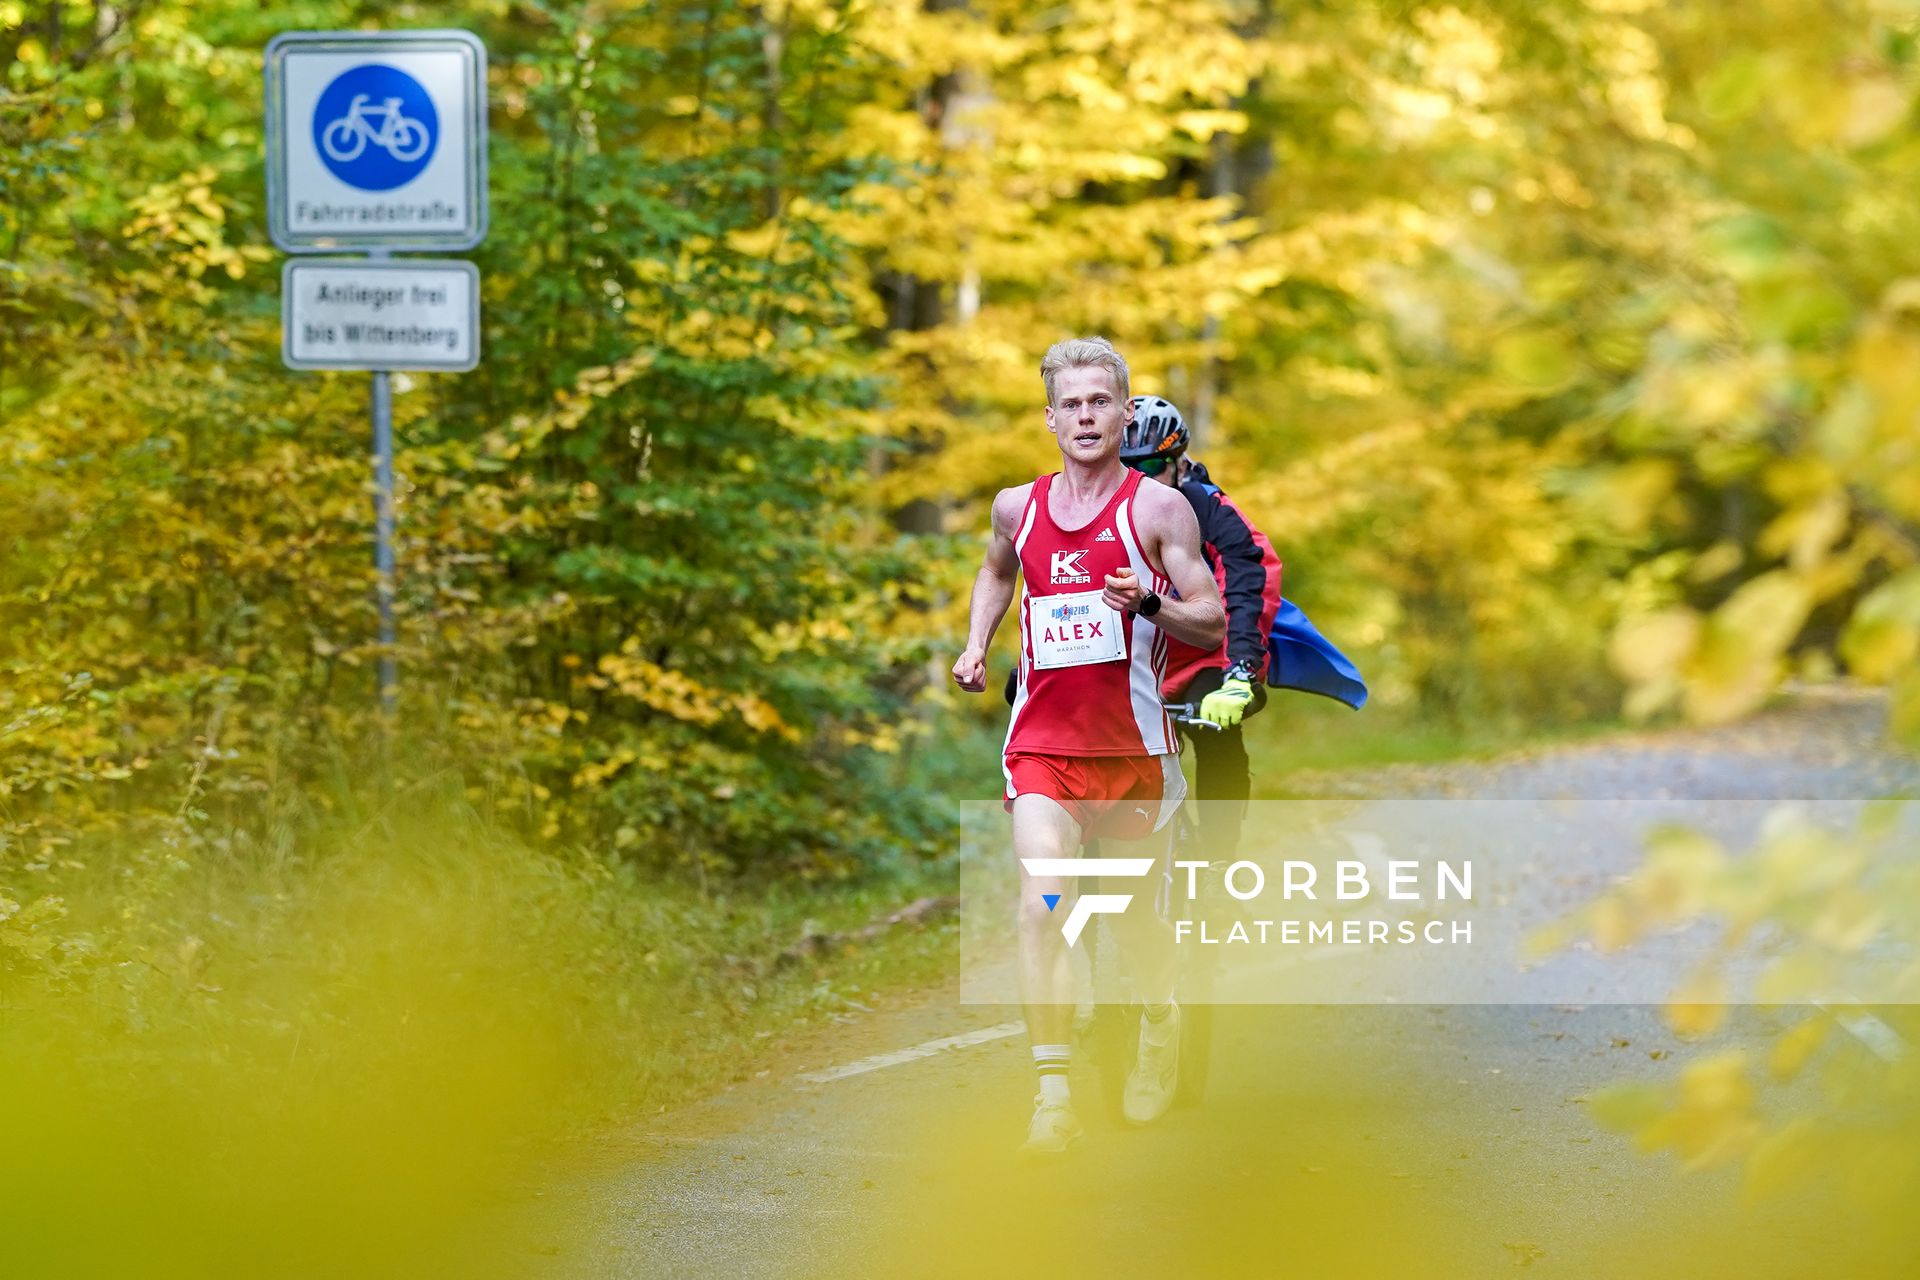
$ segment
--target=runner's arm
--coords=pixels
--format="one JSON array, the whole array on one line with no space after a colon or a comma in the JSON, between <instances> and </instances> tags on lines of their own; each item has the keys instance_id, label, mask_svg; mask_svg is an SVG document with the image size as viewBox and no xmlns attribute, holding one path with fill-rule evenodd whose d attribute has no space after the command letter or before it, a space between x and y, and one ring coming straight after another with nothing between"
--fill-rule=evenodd
<instances>
[{"instance_id":1,"label":"runner's arm","mask_svg":"<svg viewBox=\"0 0 1920 1280\"><path fill-rule=\"evenodd\" d=\"M967 647L951 669L957 686L967 692L982 692L985 688L985 657L995 632L1013 598L1019 561L1013 545L1014 527L1024 507L1028 486L1000 491L993 502L990 540L974 583L970 603L970 623Z\"/></svg>"},{"instance_id":2,"label":"runner's arm","mask_svg":"<svg viewBox=\"0 0 1920 1280\"><path fill-rule=\"evenodd\" d=\"M1159 608L1150 620L1174 637L1202 649L1216 649L1226 635L1226 618L1214 577L1202 556L1198 523L1187 500L1176 491L1160 485L1141 485L1135 503L1136 521L1144 549L1151 558L1158 561L1181 598L1163 597ZM1137 611L1147 592L1129 570L1121 576L1107 578L1105 596L1109 606Z\"/></svg>"}]
</instances>

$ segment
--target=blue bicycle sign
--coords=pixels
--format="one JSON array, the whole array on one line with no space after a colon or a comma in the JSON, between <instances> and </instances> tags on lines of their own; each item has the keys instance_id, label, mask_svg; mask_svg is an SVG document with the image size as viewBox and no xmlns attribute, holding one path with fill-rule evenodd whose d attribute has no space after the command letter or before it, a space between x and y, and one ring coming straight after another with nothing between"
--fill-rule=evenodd
<instances>
[{"instance_id":1,"label":"blue bicycle sign","mask_svg":"<svg viewBox=\"0 0 1920 1280\"><path fill-rule=\"evenodd\" d=\"M439 135L438 116L430 96L417 79L398 69L384 64L363 64L341 73L321 92L312 117L313 140L327 169L342 181L361 190L384 191L402 186L420 174L432 159Z\"/></svg>"},{"instance_id":2,"label":"blue bicycle sign","mask_svg":"<svg viewBox=\"0 0 1920 1280\"><path fill-rule=\"evenodd\" d=\"M275 244L288 252L335 252L359 247L395 250L465 250L483 242L488 222L486 48L471 32L456 30L402 31L292 31L273 36L263 58L268 230Z\"/></svg>"}]
</instances>

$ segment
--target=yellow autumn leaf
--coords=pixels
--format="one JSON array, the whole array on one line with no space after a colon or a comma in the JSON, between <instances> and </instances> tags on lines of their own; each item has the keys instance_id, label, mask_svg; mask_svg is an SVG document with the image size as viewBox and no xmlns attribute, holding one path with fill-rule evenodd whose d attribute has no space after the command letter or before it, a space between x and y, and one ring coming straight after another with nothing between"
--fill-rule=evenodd
<instances>
[{"instance_id":1,"label":"yellow autumn leaf","mask_svg":"<svg viewBox=\"0 0 1920 1280\"><path fill-rule=\"evenodd\" d=\"M1725 1019L1730 995L1725 979L1715 972L1702 972L1692 977L1678 989L1662 1010L1663 1021L1678 1035L1687 1039L1698 1039L1710 1035L1722 1025Z\"/></svg>"},{"instance_id":2,"label":"yellow autumn leaf","mask_svg":"<svg viewBox=\"0 0 1920 1280\"><path fill-rule=\"evenodd\" d=\"M1904 620L1890 617L1864 617L1857 609L1840 639L1840 652L1852 673L1862 680L1873 682L1886 681L1910 669L1920 654L1920 626Z\"/></svg>"},{"instance_id":3,"label":"yellow autumn leaf","mask_svg":"<svg viewBox=\"0 0 1920 1280\"><path fill-rule=\"evenodd\" d=\"M1597 1091L1589 1099L1588 1110L1597 1122L1609 1130L1628 1135L1637 1134L1656 1121L1669 1105L1671 1091L1666 1087L1643 1081L1631 1081L1608 1086Z\"/></svg>"},{"instance_id":4,"label":"yellow autumn leaf","mask_svg":"<svg viewBox=\"0 0 1920 1280\"><path fill-rule=\"evenodd\" d=\"M1716 622L1751 639L1753 644L1762 651L1779 652L1797 634L1803 624L1810 601L1805 587L1797 575L1784 571L1775 571L1755 578L1744 584L1713 615Z\"/></svg>"},{"instance_id":5,"label":"yellow autumn leaf","mask_svg":"<svg viewBox=\"0 0 1920 1280\"><path fill-rule=\"evenodd\" d=\"M1753 996L1758 1002L1783 1005L1804 1003L1830 996L1836 966L1830 954L1818 948L1802 946L1775 960L1764 969L1754 983Z\"/></svg>"},{"instance_id":6,"label":"yellow autumn leaf","mask_svg":"<svg viewBox=\"0 0 1920 1280\"><path fill-rule=\"evenodd\" d=\"M1676 672L1692 657L1699 643L1702 627L1701 617L1691 609L1678 606L1624 619L1617 627L1608 645L1608 657L1615 670L1632 683L1645 684Z\"/></svg>"},{"instance_id":7,"label":"yellow autumn leaf","mask_svg":"<svg viewBox=\"0 0 1920 1280\"><path fill-rule=\"evenodd\" d=\"M1574 944L1587 930L1580 916L1574 914L1530 930L1522 942L1521 953L1524 960L1541 960Z\"/></svg>"},{"instance_id":8,"label":"yellow autumn leaf","mask_svg":"<svg viewBox=\"0 0 1920 1280\"><path fill-rule=\"evenodd\" d=\"M1785 1082L1794 1079L1812 1056L1827 1039L1832 1027L1832 1021L1826 1014L1819 1014L1804 1019L1776 1040L1768 1055L1768 1072L1775 1081Z\"/></svg>"},{"instance_id":9,"label":"yellow autumn leaf","mask_svg":"<svg viewBox=\"0 0 1920 1280\"><path fill-rule=\"evenodd\" d=\"M1848 147L1868 146L1883 139L1902 123L1911 110L1911 92L1895 76L1875 75L1856 80L1849 90L1837 138L1841 145Z\"/></svg>"},{"instance_id":10,"label":"yellow autumn leaf","mask_svg":"<svg viewBox=\"0 0 1920 1280\"><path fill-rule=\"evenodd\" d=\"M1643 866L1629 878L1630 893L1652 922L1665 923L1688 918L1705 904L1711 883L1728 862L1726 852L1717 841L1688 827L1662 826L1647 838Z\"/></svg>"},{"instance_id":11,"label":"yellow autumn leaf","mask_svg":"<svg viewBox=\"0 0 1920 1280\"><path fill-rule=\"evenodd\" d=\"M1897 679L1891 690L1891 709L1888 730L1890 736L1914 750L1920 750L1920 669L1910 668Z\"/></svg>"},{"instance_id":12,"label":"yellow autumn leaf","mask_svg":"<svg viewBox=\"0 0 1920 1280\"><path fill-rule=\"evenodd\" d=\"M1831 894L1808 929L1809 938L1840 953L1854 953L1860 951L1880 933L1887 920L1871 896L1857 888L1845 887Z\"/></svg>"},{"instance_id":13,"label":"yellow autumn leaf","mask_svg":"<svg viewBox=\"0 0 1920 1280\"><path fill-rule=\"evenodd\" d=\"M1768 556L1786 556L1792 568L1803 572L1814 568L1846 530L1851 512L1844 493L1833 492L1824 494L1784 512L1762 529L1758 539L1759 549Z\"/></svg>"},{"instance_id":14,"label":"yellow autumn leaf","mask_svg":"<svg viewBox=\"0 0 1920 1280\"><path fill-rule=\"evenodd\" d=\"M1615 894L1610 894L1591 904L1586 914L1586 923L1596 949L1603 954L1620 950L1632 944L1643 930L1643 921Z\"/></svg>"}]
</instances>

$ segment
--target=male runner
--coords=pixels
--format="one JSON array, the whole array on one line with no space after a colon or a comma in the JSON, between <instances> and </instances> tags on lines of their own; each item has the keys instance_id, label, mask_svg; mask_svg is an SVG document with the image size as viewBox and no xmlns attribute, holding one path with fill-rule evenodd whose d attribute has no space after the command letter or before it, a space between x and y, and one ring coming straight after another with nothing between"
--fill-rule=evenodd
<instances>
[{"instance_id":1,"label":"male runner","mask_svg":"<svg viewBox=\"0 0 1920 1280\"><path fill-rule=\"evenodd\" d=\"M1202 558L1198 526L1186 499L1122 466L1119 451L1132 414L1127 363L1105 338L1055 343L1040 365L1048 399L1044 418L1062 454L1061 470L995 496L991 539L971 595L969 643L952 668L955 683L970 693L985 690L985 654L1012 598L1016 572L1024 577L1017 689L1003 757L1016 858L1073 858L1087 833L1131 840L1161 829L1185 796L1174 729L1159 700L1169 637L1208 650L1222 643L1226 623L1215 580ZM1074 988L1060 925L1043 896L1069 894L1067 878L1027 875L1023 863L1018 936L1023 998L1040 1088L1025 1150L1062 1152L1083 1133L1071 1106L1067 1071ZM1128 1119L1143 1124L1165 1113L1177 1085L1179 1014L1172 997L1176 966L1171 934L1142 893L1131 911L1112 917L1133 984L1144 1005L1139 1049L1123 1102Z\"/></svg>"},{"instance_id":2,"label":"male runner","mask_svg":"<svg viewBox=\"0 0 1920 1280\"><path fill-rule=\"evenodd\" d=\"M1251 787L1250 765L1240 726L1243 718L1265 706L1269 635L1281 603L1281 564L1271 542L1210 478L1202 464L1186 457L1191 435L1177 407L1161 397L1135 396L1133 417L1120 450L1123 464L1177 490L1189 501L1201 532L1203 556L1214 575L1228 613L1225 642L1208 651L1176 640L1171 645L1162 690L1168 702L1199 702L1198 717L1219 726L1218 731L1185 731L1195 747L1195 792L1199 802L1201 844L1212 860L1230 860L1237 848Z\"/></svg>"}]
</instances>

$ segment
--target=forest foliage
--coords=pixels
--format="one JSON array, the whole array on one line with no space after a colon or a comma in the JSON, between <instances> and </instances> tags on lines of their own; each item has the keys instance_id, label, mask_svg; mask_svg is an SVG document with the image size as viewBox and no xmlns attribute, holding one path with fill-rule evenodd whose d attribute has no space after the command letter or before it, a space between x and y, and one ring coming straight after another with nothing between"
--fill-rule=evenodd
<instances>
[{"instance_id":1,"label":"forest foliage","mask_svg":"<svg viewBox=\"0 0 1920 1280\"><path fill-rule=\"evenodd\" d=\"M1541 723L1612 714L1737 718L1793 674L1893 683L1896 731L1920 729L1920 138L1913 107L1919 11L1896 0L1688 7L1592 2L1270 6L1253 0L781 0L662 4L0 3L0 7L0 822L10 876L54 870L95 832L240 857L337 808L383 758L404 776L456 776L472 806L537 838L707 875L845 873L893 850L936 850L940 738L993 708L956 709L936 670L961 633L967 572L992 491L1050 466L1035 362L1057 336L1101 331L1132 356L1136 385L1186 407L1201 456L1280 547L1288 592L1362 662L1382 709L1444 720ZM482 248L486 354L474 374L398 378L400 718L383 727L375 695L365 375L289 373L278 360L277 254L265 238L259 58L282 29L470 27L490 50L493 233Z\"/></svg>"}]
</instances>

